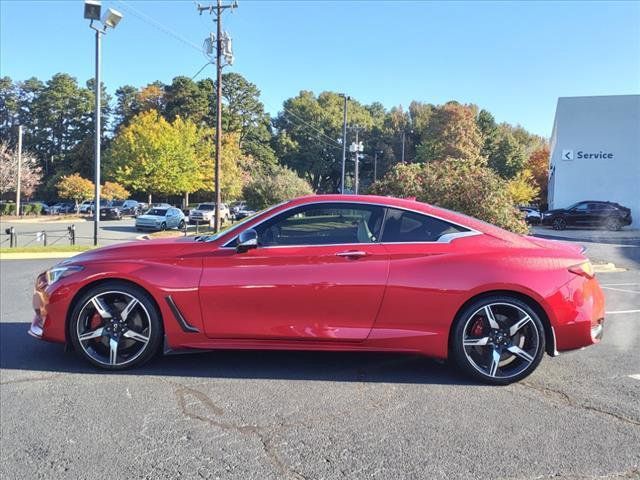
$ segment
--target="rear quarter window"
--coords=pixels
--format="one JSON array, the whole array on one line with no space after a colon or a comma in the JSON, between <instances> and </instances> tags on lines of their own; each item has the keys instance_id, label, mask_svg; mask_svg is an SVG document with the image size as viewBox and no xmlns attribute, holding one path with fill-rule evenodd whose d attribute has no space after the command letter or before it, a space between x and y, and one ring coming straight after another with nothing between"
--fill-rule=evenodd
<instances>
[{"instance_id":1,"label":"rear quarter window","mask_svg":"<svg viewBox=\"0 0 640 480\"><path fill-rule=\"evenodd\" d=\"M468 232L471 230L431 216L397 209L388 209L383 231L381 241L388 243L417 242L436 242L445 235L459 233Z\"/></svg>"}]
</instances>

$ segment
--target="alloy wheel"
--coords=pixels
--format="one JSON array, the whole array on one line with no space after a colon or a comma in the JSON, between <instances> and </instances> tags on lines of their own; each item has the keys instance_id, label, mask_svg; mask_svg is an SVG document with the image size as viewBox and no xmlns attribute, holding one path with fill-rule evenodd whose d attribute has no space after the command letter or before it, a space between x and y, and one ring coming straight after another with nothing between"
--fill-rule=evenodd
<instances>
[{"instance_id":1,"label":"alloy wheel","mask_svg":"<svg viewBox=\"0 0 640 480\"><path fill-rule=\"evenodd\" d=\"M462 343L464 354L470 365L481 374L491 378L504 380L522 374L536 361L541 347L541 335L535 323L527 312L514 304L503 302L497 302L488 304L480 308L470 315L464 325Z\"/></svg>"},{"instance_id":2,"label":"alloy wheel","mask_svg":"<svg viewBox=\"0 0 640 480\"><path fill-rule=\"evenodd\" d=\"M564 230L566 227L566 221L562 218L558 218L554 220L553 225L553 229L558 230Z\"/></svg>"},{"instance_id":3,"label":"alloy wheel","mask_svg":"<svg viewBox=\"0 0 640 480\"><path fill-rule=\"evenodd\" d=\"M115 290L99 293L89 298L80 310L76 327L76 334L79 345L90 358L99 364L114 367L124 366L133 362L145 352L150 341L152 324L150 315L143 303L132 294Z\"/></svg>"}]
</instances>

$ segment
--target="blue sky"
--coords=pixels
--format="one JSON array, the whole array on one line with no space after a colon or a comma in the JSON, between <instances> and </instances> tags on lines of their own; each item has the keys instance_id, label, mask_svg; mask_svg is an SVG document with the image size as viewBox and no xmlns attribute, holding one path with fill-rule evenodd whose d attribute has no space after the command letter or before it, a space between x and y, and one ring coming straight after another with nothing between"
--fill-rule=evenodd
<instances>
[{"instance_id":1,"label":"blue sky","mask_svg":"<svg viewBox=\"0 0 640 480\"><path fill-rule=\"evenodd\" d=\"M346 92L364 103L380 101L387 107L401 104L406 107L412 99L439 104L452 99L474 103L493 112L497 120L520 124L535 133L550 136L557 97L568 96L640 93L640 2L363 2L259 1L241 0L237 10L224 16L224 27L232 34L236 61L232 68L259 86L267 111L277 114L284 100L302 90ZM104 0L102 6L118 9L126 16L116 30L109 32L103 44L103 80L111 93L122 84L144 85L157 79L168 83L176 75L194 75L206 62L198 48L214 24L208 15L198 16L194 1L166 1ZM0 0L0 74L21 80L34 76L45 80L57 72L69 72L83 83L93 75L93 36L82 16L82 1L46 1ZM214 72L209 66L199 78Z\"/></svg>"}]
</instances>

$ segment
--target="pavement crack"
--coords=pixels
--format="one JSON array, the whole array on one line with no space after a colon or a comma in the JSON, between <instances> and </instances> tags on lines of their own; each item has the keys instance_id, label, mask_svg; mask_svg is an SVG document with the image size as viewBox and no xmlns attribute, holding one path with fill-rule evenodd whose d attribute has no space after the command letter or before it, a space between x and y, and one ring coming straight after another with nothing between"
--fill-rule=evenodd
<instances>
[{"instance_id":1,"label":"pavement crack","mask_svg":"<svg viewBox=\"0 0 640 480\"><path fill-rule=\"evenodd\" d=\"M619 414L599 407L579 402L563 391L541 386L528 382L521 382L515 385L516 387L527 388L542 394L546 397L572 407L594 412L608 416L625 423L636 426L640 426L640 421Z\"/></svg>"},{"instance_id":2,"label":"pavement crack","mask_svg":"<svg viewBox=\"0 0 640 480\"><path fill-rule=\"evenodd\" d=\"M225 411L214 403L209 396L202 392L193 388L175 383L175 393L181 413L188 418L199 421L226 431L233 431L243 435L253 436L257 437L264 452L271 462L274 468L278 470L280 478L288 478L296 480L305 480L304 476L296 471L278 456L276 448L273 443L272 435L274 431L291 426L291 425L281 422L273 427L267 427L255 425L242 425L216 418L224 415ZM204 410L213 416L196 412L193 406L202 405ZM189 402L188 398L194 398L198 402Z\"/></svg>"}]
</instances>

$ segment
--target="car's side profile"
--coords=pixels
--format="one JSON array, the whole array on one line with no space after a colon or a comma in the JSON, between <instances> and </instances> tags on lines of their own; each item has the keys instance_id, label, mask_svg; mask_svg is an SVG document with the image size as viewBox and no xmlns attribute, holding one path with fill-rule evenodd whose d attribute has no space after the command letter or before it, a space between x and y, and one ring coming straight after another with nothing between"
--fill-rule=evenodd
<instances>
[{"instance_id":1,"label":"car's side profile","mask_svg":"<svg viewBox=\"0 0 640 480\"><path fill-rule=\"evenodd\" d=\"M614 202L598 201L582 201L565 208L549 210L542 215L542 224L551 226L556 230L563 230L569 227L600 227L615 231L632 223L631 210Z\"/></svg>"},{"instance_id":2,"label":"car's side profile","mask_svg":"<svg viewBox=\"0 0 640 480\"><path fill-rule=\"evenodd\" d=\"M182 230L185 226L185 215L180 209L168 206L170 207L153 207L143 214L138 216L135 221L135 226L137 230L164 230L176 228Z\"/></svg>"},{"instance_id":3,"label":"car's side profile","mask_svg":"<svg viewBox=\"0 0 640 480\"><path fill-rule=\"evenodd\" d=\"M415 201L384 197L327 195L304 197L278 205L247 219L214 236L156 240L105 247L70 258L38 277L34 296L35 317L29 333L39 338L69 344L93 365L108 369L120 369L144 363L163 348L165 352L218 349L276 349L405 352L452 360L466 372L488 383L505 384L524 378L536 368L546 351L549 355L597 343L603 333L604 298L589 263L578 247L514 234L472 218Z\"/></svg>"}]
</instances>

